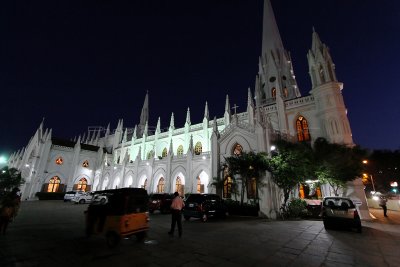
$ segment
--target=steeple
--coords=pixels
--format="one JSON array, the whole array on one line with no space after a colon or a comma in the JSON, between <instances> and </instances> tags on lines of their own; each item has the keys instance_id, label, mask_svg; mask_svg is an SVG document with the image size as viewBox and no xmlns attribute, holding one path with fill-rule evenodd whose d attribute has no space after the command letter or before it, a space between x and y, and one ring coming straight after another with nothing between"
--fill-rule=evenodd
<instances>
[{"instance_id":1,"label":"steeple","mask_svg":"<svg viewBox=\"0 0 400 267\"><path fill-rule=\"evenodd\" d=\"M186 124L190 125L191 124L190 115L190 111L189 106L187 110L186 120Z\"/></svg>"},{"instance_id":2,"label":"steeple","mask_svg":"<svg viewBox=\"0 0 400 267\"><path fill-rule=\"evenodd\" d=\"M148 101L149 96L148 96L149 94L147 90L141 113L140 120L138 127L139 133L137 134L141 135L145 132L145 128L147 123L148 123L149 117L149 99ZM147 134L147 129L146 131L146 136Z\"/></svg>"},{"instance_id":3,"label":"steeple","mask_svg":"<svg viewBox=\"0 0 400 267\"><path fill-rule=\"evenodd\" d=\"M257 105L272 104L276 102L276 92L279 90L284 100L296 98L301 96L295 78L290 55L284 48L275 18L270 0L264 0L263 35L262 51L259 63L259 72L256 81L255 94L257 97Z\"/></svg>"},{"instance_id":4,"label":"steeple","mask_svg":"<svg viewBox=\"0 0 400 267\"><path fill-rule=\"evenodd\" d=\"M174 122L174 113L172 113L171 116L169 130L174 130L175 129Z\"/></svg>"},{"instance_id":5,"label":"steeple","mask_svg":"<svg viewBox=\"0 0 400 267\"><path fill-rule=\"evenodd\" d=\"M337 79L335 69L335 65L332 60L329 49L326 45L322 43L313 26L312 43L311 48L307 55L309 67L309 72L311 79L312 85L312 89L320 85L330 82L337 82Z\"/></svg>"},{"instance_id":6,"label":"steeple","mask_svg":"<svg viewBox=\"0 0 400 267\"><path fill-rule=\"evenodd\" d=\"M209 112L207 100L205 104L204 117L205 119L209 120Z\"/></svg>"},{"instance_id":7,"label":"steeple","mask_svg":"<svg viewBox=\"0 0 400 267\"><path fill-rule=\"evenodd\" d=\"M230 105L229 101L229 97L230 96L226 95L225 111L224 114L224 121L226 126L230 124L231 116Z\"/></svg>"},{"instance_id":8,"label":"steeple","mask_svg":"<svg viewBox=\"0 0 400 267\"><path fill-rule=\"evenodd\" d=\"M160 118L159 116L157 123L156 129L156 133L160 133L161 131L161 126L160 125L161 121L160 123Z\"/></svg>"},{"instance_id":9,"label":"steeple","mask_svg":"<svg viewBox=\"0 0 400 267\"><path fill-rule=\"evenodd\" d=\"M269 0L265 0L264 3L263 26L262 49L262 56L263 56L272 52L276 55L280 54L284 49L280 34L278 28L272 7L272 6Z\"/></svg>"}]
</instances>

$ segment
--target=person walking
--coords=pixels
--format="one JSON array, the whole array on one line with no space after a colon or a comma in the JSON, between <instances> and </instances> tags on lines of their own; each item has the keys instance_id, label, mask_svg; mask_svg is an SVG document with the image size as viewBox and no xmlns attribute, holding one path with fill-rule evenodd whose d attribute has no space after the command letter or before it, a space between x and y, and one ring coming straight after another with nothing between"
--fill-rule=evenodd
<instances>
[{"instance_id":1,"label":"person walking","mask_svg":"<svg viewBox=\"0 0 400 267\"><path fill-rule=\"evenodd\" d=\"M176 224L178 228L179 237L183 236L182 235L182 210L184 206L184 203L178 192L174 192L174 199L172 200L171 209L171 215L172 213L171 220L172 218L171 224L171 228L169 232L167 233L171 236L173 236Z\"/></svg>"},{"instance_id":2,"label":"person walking","mask_svg":"<svg viewBox=\"0 0 400 267\"><path fill-rule=\"evenodd\" d=\"M387 214L387 207L386 202L387 204L387 199L383 196L381 196L380 198L379 207L380 205L383 209L385 218L386 217L388 217Z\"/></svg>"}]
</instances>

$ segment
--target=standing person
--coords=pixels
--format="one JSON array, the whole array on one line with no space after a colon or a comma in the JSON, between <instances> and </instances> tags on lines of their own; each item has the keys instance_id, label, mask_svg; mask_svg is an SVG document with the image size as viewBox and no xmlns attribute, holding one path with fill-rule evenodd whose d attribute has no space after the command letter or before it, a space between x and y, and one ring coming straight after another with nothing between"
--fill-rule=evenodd
<instances>
[{"instance_id":1,"label":"standing person","mask_svg":"<svg viewBox=\"0 0 400 267\"><path fill-rule=\"evenodd\" d=\"M383 209L385 218L386 217L388 217L387 214L387 205L386 207L387 199L383 196L381 196L380 198L379 207L380 205Z\"/></svg>"},{"instance_id":2,"label":"standing person","mask_svg":"<svg viewBox=\"0 0 400 267\"><path fill-rule=\"evenodd\" d=\"M182 210L184 206L184 203L178 192L175 192L174 195L174 199L172 200L171 209L172 216L171 227L170 231L167 233L172 236L174 234L175 226L177 223L179 236L180 238L182 235Z\"/></svg>"}]
</instances>

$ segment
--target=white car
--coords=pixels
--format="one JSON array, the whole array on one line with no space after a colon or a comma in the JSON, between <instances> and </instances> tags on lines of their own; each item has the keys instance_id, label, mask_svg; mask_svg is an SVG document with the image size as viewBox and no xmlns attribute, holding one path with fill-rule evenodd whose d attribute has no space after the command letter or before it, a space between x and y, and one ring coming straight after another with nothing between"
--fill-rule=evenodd
<instances>
[{"instance_id":1,"label":"white car","mask_svg":"<svg viewBox=\"0 0 400 267\"><path fill-rule=\"evenodd\" d=\"M89 192L77 192L75 195L75 196L72 201L76 203L77 204L81 204L90 203L92 201L93 197L93 193Z\"/></svg>"},{"instance_id":2,"label":"white car","mask_svg":"<svg viewBox=\"0 0 400 267\"><path fill-rule=\"evenodd\" d=\"M64 198L64 202L73 201L73 198L74 200L76 194L79 192L82 192L80 191L69 191L65 193Z\"/></svg>"}]
</instances>

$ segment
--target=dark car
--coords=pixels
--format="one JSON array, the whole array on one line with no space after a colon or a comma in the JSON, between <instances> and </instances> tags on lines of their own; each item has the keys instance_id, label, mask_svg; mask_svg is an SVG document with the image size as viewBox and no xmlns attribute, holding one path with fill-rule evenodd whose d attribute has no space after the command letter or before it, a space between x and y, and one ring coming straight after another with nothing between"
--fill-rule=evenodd
<instances>
[{"instance_id":1,"label":"dark car","mask_svg":"<svg viewBox=\"0 0 400 267\"><path fill-rule=\"evenodd\" d=\"M341 227L354 228L361 233L362 229L361 220L356 207L353 202L350 198L340 197L325 197L321 203L322 217L325 229L331 229L335 227Z\"/></svg>"},{"instance_id":2,"label":"dark car","mask_svg":"<svg viewBox=\"0 0 400 267\"><path fill-rule=\"evenodd\" d=\"M190 194L186 199L184 208L183 213L185 220L189 220L192 217L196 218L200 218L204 223L211 217L216 217L225 218L227 214L227 208L224 204L222 199L218 195L214 194Z\"/></svg>"},{"instance_id":3,"label":"dark car","mask_svg":"<svg viewBox=\"0 0 400 267\"><path fill-rule=\"evenodd\" d=\"M149 202L149 212L152 213L157 210L158 210L162 213L166 213L170 212L170 207L174 196L173 194L161 193L158 193L150 195Z\"/></svg>"}]
</instances>

